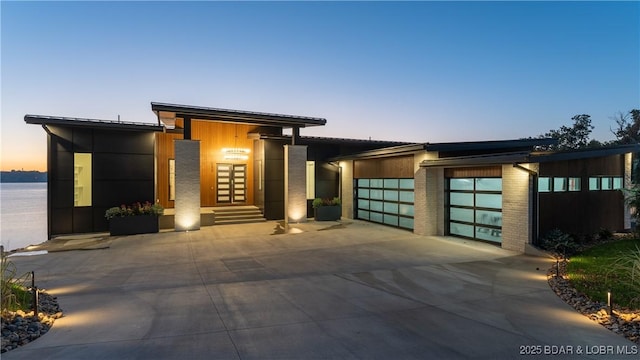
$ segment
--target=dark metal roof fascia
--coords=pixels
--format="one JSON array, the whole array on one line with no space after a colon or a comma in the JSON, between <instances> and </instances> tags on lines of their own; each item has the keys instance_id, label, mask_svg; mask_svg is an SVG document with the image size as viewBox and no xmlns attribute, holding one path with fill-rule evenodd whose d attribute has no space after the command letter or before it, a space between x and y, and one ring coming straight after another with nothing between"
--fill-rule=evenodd
<instances>
[{"instance_id":1,"label":"dark metal roof fascia","mask_svg":"<svg viewBox=\"0 0 640 360\"><path fill-rule=\"evenodd\" d=\"M152 111L156 112L163 111L172 112L176 113L176 117L190 116L195 119L211 120L246 123L279 126L295 126L299 127L316 126L322 126L326 124L326 119L314 117L297 116L280 114L255 112L237 110L213 108L162 103L151 102Z\"/></svg>"},{"instance_id":2,"label":"dark metal roof fascia","mask_svg":"<svg viewBox=\"0 0 640 360\"><path fill-rule=\"evenodd\" d=\"M473 156L457 157L445 158L430 160L425 160L420 163L420 167L457 167L483 165L495 165L519 163L526 163L531 162L529 152L518 152L514 153L509 153Z\"/></svg>"},{"instance_id":3,"label":"dark metal roof fascia","mask_svg":"<svg viewBox=\"0 0 640 360\"><path fill-rule=\"evenodd\" d=\"M414 143L395 141L374 140L343 138L327 137L309 136L300 136L300 140L304 142L315 143L324 143L335 144L339 143L344 144L367 144L374 145L378 144L385 147L396 146L412 145ZM292 135L282 135L264 134L260 134L260 139L286 140L290 141Z\"/></svg>"},{"instance_id":4,"label":"dark metal roof fascia","mask_svg":"<svg viewBox=\"0 0 640 360\"><path fill-rule=\"evenodd\" d=\"M36 115L25 115L24 120L28 124L51 125L55 125L73 127L107 128L109 129L141 131L163 131L164 127L149 123L124 122L120 121L78 118L50 116Z\"/></svg>"},{"instance_id":5,"label":"dark metal roof fascia","mask_svg":"<svg viewBox=\"0 0 640 360\"><path fill-rule=\"evenodd\" d=\"M403 145L372 150L346 155L336 157L328 159L331 161L352 160L368 159L377 158L392 157L405 155L409 155L425 151L426 144L423 143L419 144L412 143L414 144Z\"/></svg>"},{"instance_id":6,"label":"dark metal roof fascia","mask_svg":"<svg viewBox=\"0 0 640 360\"><path fill-rule=\"evenodd\" d=\"M531 157L531 162L549 162L558 161L575 160L598 157L602 157L629 153L640 152L640 144L628 144L626 145L622 145L610 147L592 148L571 151L567 151L539 154L533 153Z\"/></svg>"},{"instance_id":7,"label":"dark metal roof fascia","mask_svg":"<svg viewBox=\"0 0 640 360\"><path fill-rule=\"evenodd\" d=\"M557 144L557 140L550 138L544 138L540 139L528 139L506 140L482 141L465 142L445 143L431 143L427 145L427 151L458 151L481 150L497 149L520 148L527 147L544 146Z\"/></svg>"}]
</instances>

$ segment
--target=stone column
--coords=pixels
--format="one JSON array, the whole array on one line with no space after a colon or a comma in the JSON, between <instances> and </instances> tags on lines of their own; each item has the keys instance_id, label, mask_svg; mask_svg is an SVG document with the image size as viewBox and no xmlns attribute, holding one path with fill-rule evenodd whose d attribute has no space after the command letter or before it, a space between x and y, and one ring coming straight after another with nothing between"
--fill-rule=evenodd
<instances>
[{"instance_id":1,"label":"stone column","mask_svg":"<svg viewBox=\"0 0 640 360\"><path fill-rule=\"evenodd\" d=\"M285 212L284 217L286 223L298 223L307 221L306 176L307 145L284 145L284 170L285 174L284 183L284 208Z\"/></svg>"},{"instance_id":2,"label":"stone column","mask_svg":"<svg viewBox=\"0 0 640 360\"><path fill-rule=\"evenodd\" d=\"M341 174L341 194L340 194L342 205L342 217L349 219L354 219L354 189L353 166L353 160L345 160L340 162Z\"/></svg>"},{"instance_id":3,"label":"stone column","mask_svg":"<svg viewBox=\"0 0 640 360\"><path fill-rule=\"evenodd\" d=\"M183 231L196 230L200 229L200 142L192 140L174 140L175 152L175 231Z\"/></svg>"}]
</instances>

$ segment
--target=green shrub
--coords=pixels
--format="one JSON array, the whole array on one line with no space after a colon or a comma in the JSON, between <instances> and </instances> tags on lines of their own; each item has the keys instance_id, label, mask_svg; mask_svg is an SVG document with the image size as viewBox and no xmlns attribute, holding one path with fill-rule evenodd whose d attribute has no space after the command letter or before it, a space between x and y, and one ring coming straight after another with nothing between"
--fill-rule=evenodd
<instances>
[{"instance_id":1,"label":"green shrub","mask_svg":"<svg viewBox=\"0 0 640 360\"><path fill-rule=\"evenodd\" d=\"M601 241L608 241L612 239L613 239L613 232L609 229L605 228L601 228L598 233L598 239Z\"/></svg>"},{"instance_id":2,"label":"green shrub","mask_svg":"<svg viewBox=\"0 0 640 360\"><path fill-rule=\"evenodd\" d=\"M321 206L326 206L341 205L341 199L338 197L334 197L333 199L327 198L315 198L312 203L313 207L313 208L317 208Z\"/></svg>"},{"instance_id":3,"label":"green shrub","mask_svg":"<svg viewBox=\"0 0 640 360\"><path fill-rule=\"evenodd\" d=\"M28 310L30 306L29 302L30 298L29 293L25 285L30 275L29 273L18 276L16 267L9 259L6 253L2 251L0 258L0 268L1 272L0 285L0 289L1 293L0 298L0 306L3 313L6 311L14 311L18 309Z\"/></svg>"},{"instance_id":4,"label":"green shrub","mask_svg":"<svg viewBox=\"0 0 640 360\"><path fill-rule=\"evenodd\" d=\"M629 251L619 252L609 267L606 274L607 283L614 281L620 284L627 289L628 297L628 302L637 304L640 299L640 249L636 243L634 249Z\"/></svg>"},{"instance_id":5,"label":"green shrub","mask_svg":"<svg viewBox=\"0 0 640 360\"><path fill-rule=\"evenodd\" d=\"M152 203L147 201L143 203L137 202L130 205L124 205L124 204L119 207L113 207L106 210L105 215L105 219L110 219L116 217L136 216L141 215L153 215L158 216L163 214L164 208L160 204L156 203Z\"/></svg>"},{"instance_id":6,"label":"green shrub","mask_svg":"<svg viewBox=\"0 0 640 360\"><path fill-rule=\"evenodd\" d=\"M543 249L551 251L555 253L559 257L561 256L565 258L574 254L578 250L578 245L572 236L558 229L554 229L541 238L540 245Z\"/></svg>"}]
</instances>

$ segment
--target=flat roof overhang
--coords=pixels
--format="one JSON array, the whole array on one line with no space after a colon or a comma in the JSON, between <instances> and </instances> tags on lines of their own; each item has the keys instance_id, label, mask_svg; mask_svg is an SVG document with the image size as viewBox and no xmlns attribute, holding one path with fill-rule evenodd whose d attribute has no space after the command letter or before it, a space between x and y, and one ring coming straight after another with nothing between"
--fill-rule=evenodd
<instances>
[{"instance_id":1,"label":"flat roof overhang","mask_svg":"<svg viewBox=\"0 0 640 360\"><path fill-rule=\"evenodd\" d=\"M63 117L55 116L33 115L27 115L24 116L24 121L28 124L35 124L44 126L51 125L70 127L80 127L98 129L107 129L133 131L162 132L164 128L160 125L156 124L118 121L114 120L106 120L82 118Z\"/></svg>"},{"instance_id":2,"label":"flat roof overhang","mask_svg":"<svg viewBox=\"0 0 640 360\"><path fill-rule=\"evenodd\" d=\"M371 150L348 155L340 156L329 159L330 161L353 160L373 159L378 158L393 157L416 154L424 151L426 144L414 143L408 144Z\"/></svg>"},{"instance_id":3,"label":"flat roof overhang","mask_svg":"<svg viewBox=\"0 0 640 360\"><path fill-rule=\"evenodd\" d=\"M539 138L535 139L524 139L500 140L482 141L460 142L436 143L427 143L426 150L429 151L447 152L468 151L478 151L501 150L511 149L513 152L521 150L532 149L538 146L547 146L557 144L557 140L552 138Z\"/></svg>"},{"instance_id":4,"label":"flat roof overhang","mask_svg":"<svg viewBox=\"0 0 640 360\"><path fill-rule=\"evenodd\" d=\"M453 157L425 160L420 163L420 167L427 167L431 168L438 167L458 167L481 166L486 166L507 164L526 163L532 162L530 152L514 152L510 153L492 154L472 156Z\"/></svg>"},{"instance_id":5,"label":"flat roof overhang","mask_svg":"<svg viewBox=\"0 0 640 360\"><path fill-rule=\"evenodd\" d=\"M601 157L625 154L628 153L640 153L640 144L624 144L626 145L607 146L603 147L580 149L576 150L540 153L532 153L532 162L541 162L539 163L556 161L577 160L596 157Z\"/></svg>"},{"instance_id":6,"label":"flat roof overhang","mask_svg":"<svg viewBox=\"0 0 640 360\"><path fill-rule=\"evenodd\" d=\"M324 126L326 123L326 119L322 118L255 112L194 106L153 102L151 102L152 111L158 116L159 123L166 122L167 127L171 127L176 118L189 118L193 120L201 120L249 124L287 128L298 128L314 126Z\"/></svg>"},{"instance_id":7,"label":"flat roof overhang","mask_svg":"<svg viewBox=\"0 0 640 360\"><path fill-rule=\"evenodd\" d=\"M498 165L509 164L542 163L559 161L578 160L598 157L602 157L640 152L640 144L630 144L607 147L593 148L566 151L550 152L542 152L528 151L470 156L453 157L427 160L420 162L420 167L459 167Z\"/></svg>"}]
</instances>

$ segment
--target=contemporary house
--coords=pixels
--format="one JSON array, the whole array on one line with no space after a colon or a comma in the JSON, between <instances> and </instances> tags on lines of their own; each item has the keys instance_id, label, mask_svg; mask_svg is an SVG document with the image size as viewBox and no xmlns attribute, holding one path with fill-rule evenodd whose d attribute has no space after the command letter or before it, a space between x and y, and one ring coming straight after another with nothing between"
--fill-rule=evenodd
<instances>
[{"instance_id":1,"label":"contemporary house","mask_svg":"<svg viewBox=\"0 0 640 360\"><path fill-rule=\"evenodd\" d=\"M202 211L248 206L256 207L265 219L302 222L312 215L311 201L317 197L342 197L342 217L374 222L404 229L423 235L454 236L498 244L504 248L524 252L543 234L555 227L573 233L595 233L602 227L616 231L630 228L630 217L620 190L630 184L632 154L640 151L640 145L631 145L566 152L541 152L538 147L554 143L554 139L532 139L447 143L416 143L311 137L301 135L301 128L326 125L324 118L284 115L151 102L151 109L158 118L157 124L147 124L29 115L24 116L27 123L42 125L48 135L49 205L49 236L71 233L104 231L109 227L103 215L107 208L125 203L149 200L158 202L175 213L172 226L176 231L195 230L210 224L201 222Z\"/></svg>"}]
</instances>

